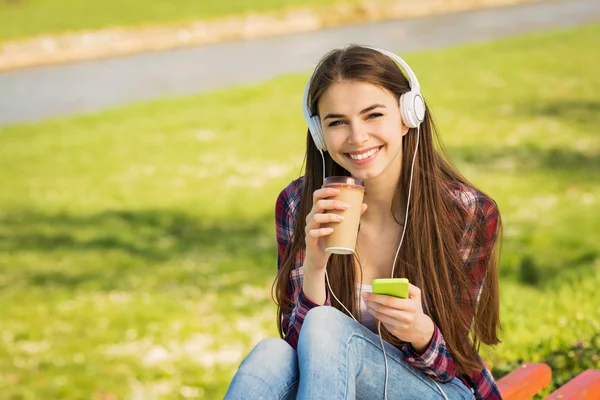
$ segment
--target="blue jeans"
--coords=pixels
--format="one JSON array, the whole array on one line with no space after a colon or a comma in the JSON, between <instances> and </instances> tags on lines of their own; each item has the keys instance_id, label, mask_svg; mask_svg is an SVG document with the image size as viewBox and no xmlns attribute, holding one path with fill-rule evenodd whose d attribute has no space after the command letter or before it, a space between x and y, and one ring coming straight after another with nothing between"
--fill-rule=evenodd
<instances>
[{"instance_id":1,"label":"blue jeans","mask_svg":"<svg viewBox=\"0 0 600 400\"><path fill-rule=\"evenodd\" d=\"M241 364L231 383L225 398L226 400L249 399L309 399L313 400L358 399L384 399L385 365L379 337L364 326L332 307L324 306L310 310L303 323L296 352L285 340L272 338L264 340L257 345ZM437 383L439 388L422 372L403 361L403 352L384 341L389 366L387 392L389 400L406 399L443 399L440 387L449 399L474 399L472 392L457 377L448 383Z\"/></svg>"}]
</instances>

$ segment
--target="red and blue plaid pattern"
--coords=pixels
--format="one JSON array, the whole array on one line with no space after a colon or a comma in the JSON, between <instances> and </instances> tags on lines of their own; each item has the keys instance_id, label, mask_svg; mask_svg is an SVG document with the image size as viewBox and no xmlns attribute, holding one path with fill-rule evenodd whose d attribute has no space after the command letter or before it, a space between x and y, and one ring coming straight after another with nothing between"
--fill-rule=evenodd
<instances>
[{"instance_id":1,"label":"red and blue plaid pattern","mask_svg":"<svg viewBox=\"0 0 600 400\"><path fill-rule=\"evenodd\" d=\"M461 255L473 285L473 292L478 299L496 238L498 215L498 209L493 201L473 188L460 184L455 184L449 191L459 205L469 212L470 217L467 222L460 246ZM420 355L408 344L401 349L405 356L404 360L436 381L448 382L457 376L471 389L477 399L502 399L490 371L484 366L480 372L472 375L459 374L451 354L447 348L442 334L436 324L429 347ZM306 251L302 250L297 255L291 272L287 289L288 298L292 299L293 312L284 313L282 326L285 330L285 339L292 347L296 348L302 324L309 310L318 306L309 299L305 297L302 290L303 278L303 271L302 267ZM278 267L281 267L285 254L286 247L292 236L300 206L303 183L303 178L299 178L288 185L278 196L276 204L276 230L278 245ZM482 222L485 227L484 239L479 245L475 244L477 228ZM330 305L329 291L325 305Z\"/></svg>"}]
</instances>

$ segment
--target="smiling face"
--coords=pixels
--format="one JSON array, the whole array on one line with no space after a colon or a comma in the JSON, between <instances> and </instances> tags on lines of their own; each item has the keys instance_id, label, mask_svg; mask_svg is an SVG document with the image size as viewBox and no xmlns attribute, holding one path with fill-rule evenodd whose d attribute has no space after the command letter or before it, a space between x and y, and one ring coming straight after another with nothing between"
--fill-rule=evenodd
<instances>
[{"instance_id":1,"label":"smiling face","mask_svg":"<svg viewBox=\"0 0 600 400\"><path fill-rule=\"evenodd\" d=\"M348 171L353 176L367 181L374 180L396 184L400 174L402 161L402 137L408 132L408 128L402 122L397 98L389 91L369 83L352 81L340 81L332 84L319 99L318 108L327 149L333 160Z\"/></svg>"}]
</instances>

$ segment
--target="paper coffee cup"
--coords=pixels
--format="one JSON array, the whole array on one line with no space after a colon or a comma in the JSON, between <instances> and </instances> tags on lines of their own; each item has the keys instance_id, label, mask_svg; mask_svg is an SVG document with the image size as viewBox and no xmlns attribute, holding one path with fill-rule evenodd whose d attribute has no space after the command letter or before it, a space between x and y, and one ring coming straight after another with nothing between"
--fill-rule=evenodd
<instances>
[{"instance_id":1,"label":"paper coffee cup","mask_svg":"<svg viewBox=\"0 0 600 400\"><path fill-rule=\"evenodd\" d=\"M339 222L324 224L324 227L329 227L333 228L333 232L325 237L325 251L335 254L354 254L356 245L362 206L365 189L362 179L342 176L326 177L323 187L330 187L338 189L340 192L337 196L328 198L341 201L349 205L349 208L345 210L329 210L328 213L333 213L344 216L344 220Z\"/></svg>"}]
</instances>

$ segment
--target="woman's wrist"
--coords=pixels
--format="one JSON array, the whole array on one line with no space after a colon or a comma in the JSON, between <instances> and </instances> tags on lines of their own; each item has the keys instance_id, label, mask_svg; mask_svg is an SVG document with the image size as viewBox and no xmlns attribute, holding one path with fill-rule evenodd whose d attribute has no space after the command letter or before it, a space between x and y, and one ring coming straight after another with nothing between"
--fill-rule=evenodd
<instances>
[{"instance_id":1,"label":"woman's wrist","mask_svg":"<svg viewBox=\"0 0 600 400\"><path fill-rule=\"evenodd\" d=\"M309 273L311 274L316 273L320 273L324 276L325 271L327 263L321 266L316 266L306 259L303 264L303 270L304 274Z\"/></svg>"},{"instance_id":2,"label":"woman's wrist","mask_svg":"<svg viewBox=\"0 0 600 400\"><path fill-rule=\"evenodd\" d=\"M421 327L418 331L418 334L414 341L411 341L411 344L414 350L419 354L423 354L429 345L433 336L435 329L434 324L430 317L425 314L422 314L422 322Z\"/></svg>"},{"instance_id":3,"label":"woman's wrist","mask_svg":"<svg viewBox=\"0 0 600 400\"><path fill-rule=\"evenodd\" d=\"M320 270L316 270L311 268L303 268L303 291L304 295L314 303L320 305L324 305L327 297L325 285L325 269Z\"/></svg>"}]
</instances>

